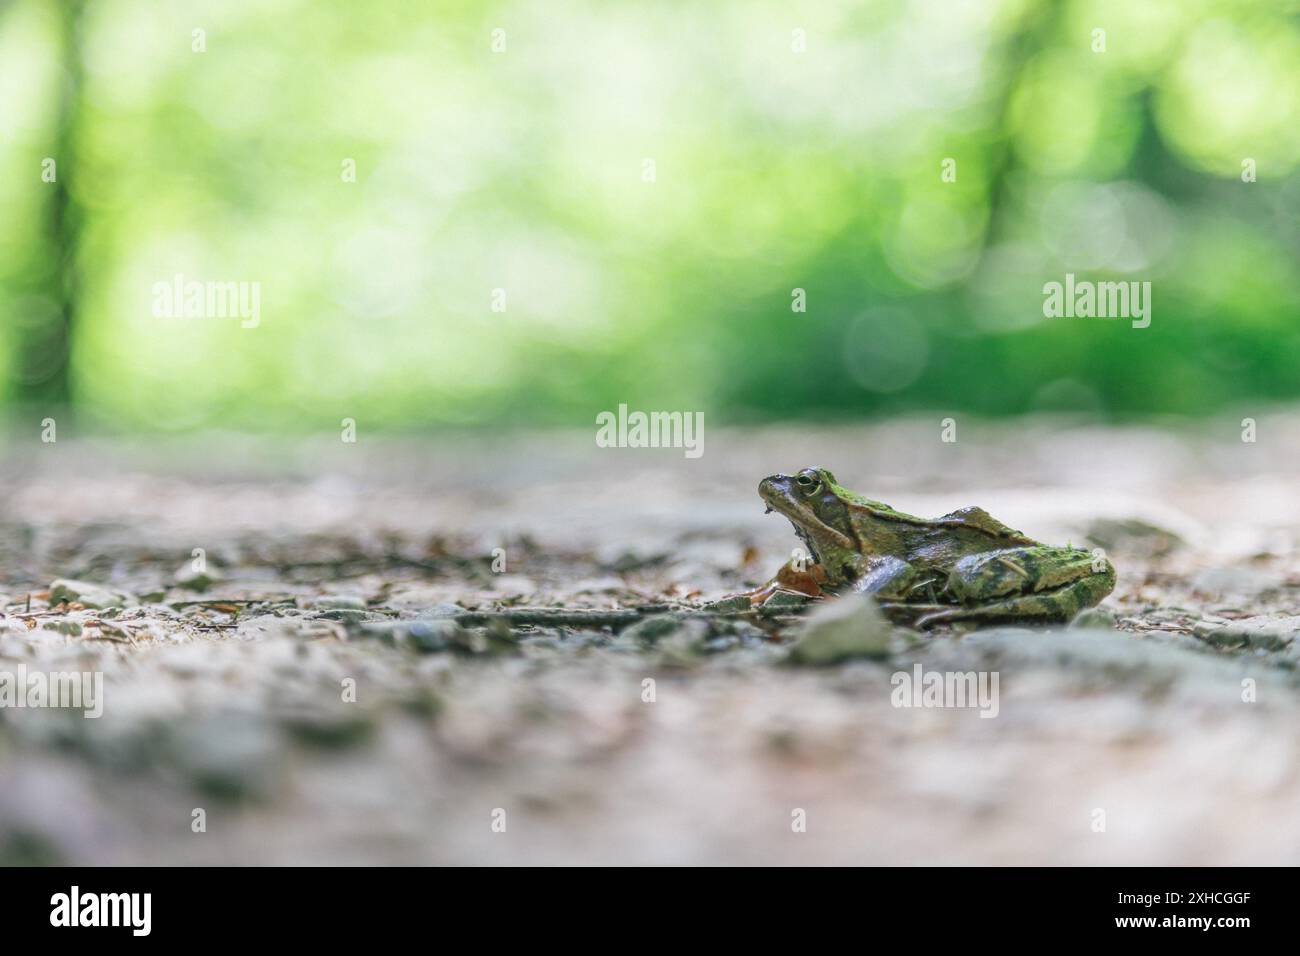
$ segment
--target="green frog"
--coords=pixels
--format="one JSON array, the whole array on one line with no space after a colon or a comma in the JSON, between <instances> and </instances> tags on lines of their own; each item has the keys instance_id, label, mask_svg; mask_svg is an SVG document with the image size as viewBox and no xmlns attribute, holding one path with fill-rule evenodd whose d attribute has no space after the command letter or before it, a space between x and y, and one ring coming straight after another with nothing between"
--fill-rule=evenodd
<instances>
[{"instance_id":1,"label":"green frog","mask_svg":"<svg viewBox=\"0 0 1300 956\"><path fill-rule=\"evenodd\" d=\"M1075 548L1046 546L1006 526L978 507L964 508L935 519L917 518L848 491L824 468L808 467L792 476L780 474L763 479L758 490L769 509L789 518L815 564L805 567L799 558L792 559L766 586L747 593L758 604L777 591L797 591L809 596L852 590L871 594L891 616L902 616L921 628L958 620L989 621L1062 622L1102 600L1115 586L1115 569L1102 555Z\"/></svg>"}]
</instances>

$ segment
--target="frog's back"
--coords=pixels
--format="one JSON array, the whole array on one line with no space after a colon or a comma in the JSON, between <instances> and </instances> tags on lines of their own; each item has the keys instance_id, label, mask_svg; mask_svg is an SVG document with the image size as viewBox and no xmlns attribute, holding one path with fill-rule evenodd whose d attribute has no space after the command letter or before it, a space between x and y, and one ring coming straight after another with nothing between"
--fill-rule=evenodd
<instances>
[{"instance_id":1,"label":"frog's back","mask_svg":"<svg viewBox=\"0 0 1300 956\"><path fill-rule=\"evenodd\" d=\"M899 511L886 504L841 489L842 497L852 502L876 518L912 526L924 530L937 528L948 529L964 529L1008 546L1038 543L1020 532L1007 526L978 506L961 508L935 519L922 518Z\"/></svg>"},{"instance_id":2,"label":"frog's back","mask_svg":"<svg viewBox=\"0 0 1300 956\"><path fill-rule=\"evenodd\" d=\"M935 523L948 527L960 527L975 530L999 542L1004 542L1009 546L1016 545L1033 544L1037 542L999 521L983 509L976 506L971 506L956 510L935 520Z\"/></svg>"},{"instance_id":3,"label":"frog's back","mask_svg":"<svg viewBox=\"0 0 1300 956\"><path fill-rule=\"evenodd\" d=\"M964 508L938 518L926 519L906 536L904 546L910 561L918 562L946 574L962 558L975 554L1034 544L1032 540L1003 524L979 508Z\"/></svg>"}]
</instances>

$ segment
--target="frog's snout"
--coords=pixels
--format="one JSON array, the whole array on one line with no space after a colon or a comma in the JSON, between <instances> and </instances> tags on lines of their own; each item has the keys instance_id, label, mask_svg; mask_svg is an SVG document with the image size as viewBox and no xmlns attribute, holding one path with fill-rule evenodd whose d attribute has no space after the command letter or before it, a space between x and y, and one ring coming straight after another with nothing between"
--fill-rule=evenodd
<instances>
[{"instance_id":1,"label":"frog's snout","mask_svg":"<svg viewBox=\"0 0 1300 956\"><path fill-rule=\"evenodd\" d=\"M771 504L772 500L789 496L791 488L791 480L788 476L779 474L762 479L758 487L758 493L768 506L765 513L769 513L773 510Z\"/></svg>"}]
</instances>

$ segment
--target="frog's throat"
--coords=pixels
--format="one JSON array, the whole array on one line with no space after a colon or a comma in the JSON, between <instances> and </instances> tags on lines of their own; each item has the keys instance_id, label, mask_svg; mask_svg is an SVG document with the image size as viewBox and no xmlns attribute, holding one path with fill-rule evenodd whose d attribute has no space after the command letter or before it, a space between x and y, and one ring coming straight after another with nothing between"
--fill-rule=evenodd
<instances>
[{"instance_id":1,"label":"frog's throat","mask_svg":"<svg viewBox=\"0 0 1300 956\"><path fill-rule=\"evenodd\" d=\"M846 535L821 521L810 507L796 500L777 498L768 502L773 509L784 515L794 523L797 531L801 530L809 537L808 544L820 554L823 550L823 544L851 550L855 544Z\"/></svg>"}]
</instances>

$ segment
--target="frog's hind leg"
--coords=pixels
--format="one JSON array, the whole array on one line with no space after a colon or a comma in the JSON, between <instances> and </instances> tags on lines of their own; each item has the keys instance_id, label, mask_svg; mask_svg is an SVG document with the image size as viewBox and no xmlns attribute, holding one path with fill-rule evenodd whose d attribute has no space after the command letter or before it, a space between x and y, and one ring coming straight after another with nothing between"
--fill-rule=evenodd
<instances>
[{"instance_id":1,"label":"frog's hind leg","mask_svg":"<svg viewBox=\"0 0 1300 956\"><path fill-rule=\"evenodd\" d=\"M1109 562L1078 549L1036 546L1002 550L968 557L959 562L950 576L947 591L962 604L924 615L916 621L916 627L925 628L937 623L958 620L1002 620L1011 619L1045 622L1067 622L1080 611L1101 601L1114 588L1115 572Z\"/></svg>"},{"instance_id":2,"label":"frog's hind leg","mask_svg":"<svg viewBox=\"0 0 1300 956\"><path fill-rule=\"evenodd\" d=\"M961 620L991 621L1002 620L1022 620L1031 622L1054 623L1068 622L1080 611L1097 603L1111 590L1111 584L1101 588L1091 577L1053 590L1022 595L971 607L953 607L923 615L916 622L916 627L926 629L936 624Z\"/></svg>"}]
</instances>

